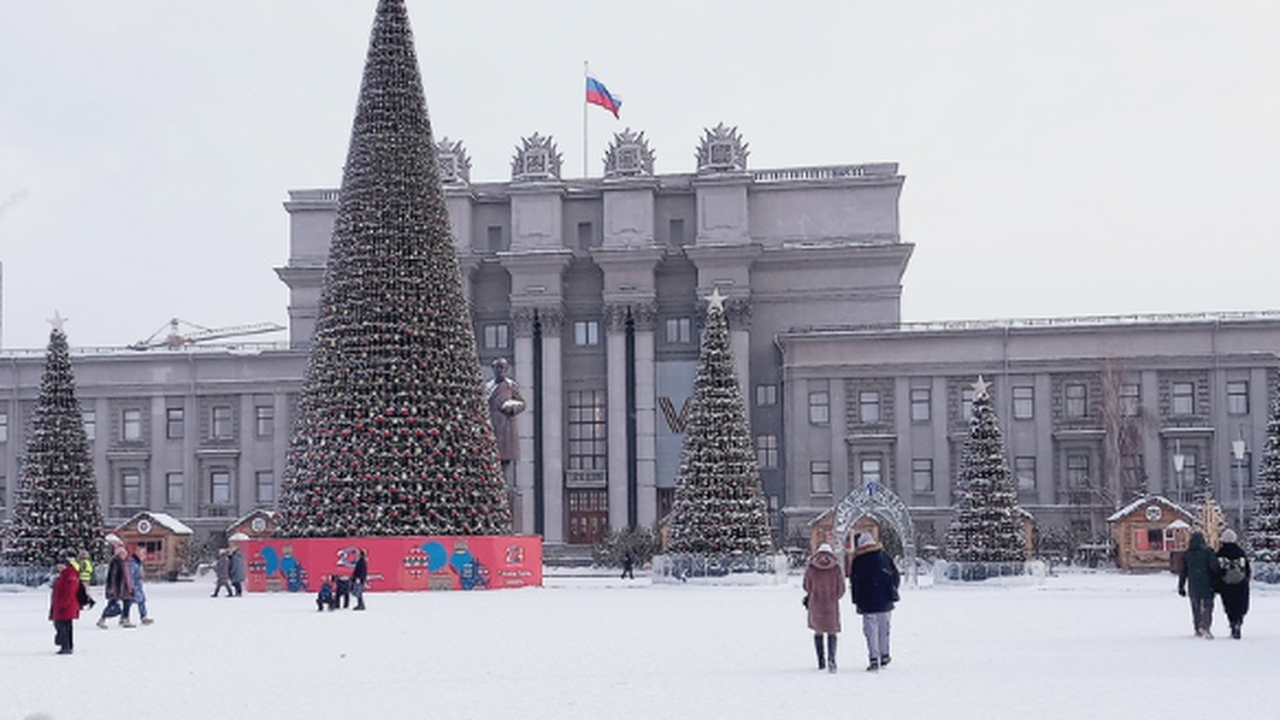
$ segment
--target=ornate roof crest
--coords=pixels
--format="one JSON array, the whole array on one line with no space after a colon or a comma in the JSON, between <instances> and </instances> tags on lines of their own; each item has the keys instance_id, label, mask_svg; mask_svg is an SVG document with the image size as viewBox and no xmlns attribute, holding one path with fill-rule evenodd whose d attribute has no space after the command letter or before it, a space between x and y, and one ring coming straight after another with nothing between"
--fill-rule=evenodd
<instances>
[{"instance_id":1,"label":"ornate roof crest","mask_svg":"<svg viewBox=\"0 0 1280 720\"><path fill-rule=\"evenodd\" d=\"M748 145L743 142L736 127L728 128L721 122L713 129L706 130L697 153L698 167L696 171L700 174L726 172L745 171L747 167Z\"/></svg>"},{"instance_id":2,"label":"ornate roof crest","mask_svg":"<svg viewBox=\"0 0 1280 720\"><path fill-rule=\"evenodd\" d=\"M605 177L653 176L655 155L650 148L643 132L637 134L627 127L622 133L615 133L605 157Z\"/></svg>"},{"instance_id":3,"label":"ornate roof crest","mask_svg":"<svg viewBox=\"0 0 1280 720\"><path fill-rule=\"evenodd\" d=\"M467 184L470 180L471 161L465 150L461 141L450 141L446 136L436 143L436 151L440 177L444 184Z\"/></svg>"},{"instance_id":4,"label":"ornate roof crest","mask_svg":"<svg viewBox=\"0 0 1280 720\"><path fill-rule=\"evenodd\" d=\"M517 146L515 156L512 162L512 181L528 181L560 179L562 158L551 137L543 138L536 132L532 137L522 138L522 146Z\"/></svg>"}]
</instances>

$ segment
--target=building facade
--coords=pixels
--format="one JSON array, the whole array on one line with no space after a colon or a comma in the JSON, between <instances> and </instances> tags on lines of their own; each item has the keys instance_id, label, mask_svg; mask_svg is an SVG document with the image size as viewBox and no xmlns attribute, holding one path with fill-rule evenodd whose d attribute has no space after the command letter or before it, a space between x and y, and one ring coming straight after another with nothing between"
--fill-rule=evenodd
<instances>
[{"instance_id":1,"label":"building facade","mask_svg":"<svg viewBox=\"0 0 1280 720\"><path fill-rule=\"evenodd\" d=\"M534 135L517 146L509 182L471 182L466 149L446 139L438 143L438 157L483 369L506 357L529 408L518 416L520 451L515 469L517 528L554 544L590 544L612 528L653 527L670 508L698 355L703 298L718 288L726 301L735 356L777 540L803 535L804 524L868 480L877 480L901 496L927 534L944 530L951 501L951 480L966 427L965 391L980 373L992 381L1023 503L1041 522L1094 529L1139 486L1175 498L1206 472L1231 510L1231 468L1247 483L1253 463L1224 455L1239 432L1249 448L1261 448L1268 401L1276 383L1280 315L904 325L900 321L901 280L913 250L899 235L898 203L904 180L893 163L756 170L747 167L747 146L734 128L707 129L688 174L656 175L646 138L629 130L614 136L600 178L564 180L553 140ZM194 347L145 351L73 349L73 363L109 524L143 511L167 512L201 533L224 532L231 519L274 506L320 298L338 190L291 190L284 205L290 220L288 260L276 273L289 289L290 338L287 346ZM0 518L8 519L44 360L38 352L6 352L0 368ZM1184 463L1175 477L1170 464L1175 453Z\"/></svg>"}]
</instances>

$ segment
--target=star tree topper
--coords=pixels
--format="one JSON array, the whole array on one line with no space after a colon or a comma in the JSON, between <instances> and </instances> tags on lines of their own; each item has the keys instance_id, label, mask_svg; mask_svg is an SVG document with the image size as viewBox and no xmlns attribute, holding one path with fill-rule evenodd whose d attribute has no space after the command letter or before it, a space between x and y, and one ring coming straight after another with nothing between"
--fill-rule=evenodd
<instances>
[{"instance_id":1,"label":"star tree topper","mask_svg":"<svg viewBox=\"0 0 1280 720\"><path fill-rule=\"evenodd\" d=\"M724 310L724 303L727 298L720 294L719 288L718 286L714 286L712 293L706 297L708 304L708 312L718 309L722 311Z\"/></svg>"},{"instance_id":2,"label":"star tree topper","mask_svg":"<svg viewBox=\"0 0 1280 720\"><path fill-rule=\"evenodd\" d=\"M64 325L70 319L61 317L59 312L55 310L54 316L46 321L53 327L53 329L60 332L64 332Z\"/></svg>"},{"instance_id":3,"label":"star tree topper","mask_svg":"<svg viewBox=\"0 0 1280 720\"><path fill-rule=\"evenodd\" d=\"M989 396L988 390L990 386L990 383L986 382L980 374L977 380L971 385L973 392L973 396L975 400Z\"/></svg>"}]
</instances>

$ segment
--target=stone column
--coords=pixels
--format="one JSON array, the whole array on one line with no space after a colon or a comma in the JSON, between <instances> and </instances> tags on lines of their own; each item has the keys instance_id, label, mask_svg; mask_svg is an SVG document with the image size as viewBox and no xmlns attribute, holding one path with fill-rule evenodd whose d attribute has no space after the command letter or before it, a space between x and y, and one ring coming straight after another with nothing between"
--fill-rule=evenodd
<instances>
[{"instance_id":1,"label":"stone column","mask_svg":"<svg viewBox=\"0 0 1280 720\"><path fill-rule=\"evenodd\" d=\"M534 384L533 341L534 313L531 308L512 308L512 322L515 334L512 364L512 377L518 383L527 409L516 418L519 440L519 459L514 466L515 478L512 509L515 531L519 534L530 534L534 532L534 478L535 474L534 429L534 416L540 410L541 398L533 398Z\"/></svg>"},{"instance_id":2,"label":"stone column","mask_svg":"<svg viewBox=\"0 0 1280 720\"><path fill-rule=\"evenodd\" d=\"M746 298L726 300L725 308L738 383L745 407L749 412L750 366L750 349L751 301Z\"/></svg>"},{"instance_id":3,"label":"stone column","mask_svg":"<svg viewBox=\"0 0 1280 720\"><path fill-rule=\"evenodd\" d=\"M627 527L628 512L627 495L628 465L627 419L626 396L627 387L626 342L626 326L630 310L626 304L610 304L605 307L607 332L606 341L607 375L606 383L607 401L608 466L607 483L610 529L619 529Z\"/></svg>"},{"instance_id":4,"label":"stone column","mask_svg":"<svg viewBox=\"0 0 1280 720\"><path fill-rule=\"evenodd\" d=\"M646 303L633 307L633 320L635 335L636 402L636 452L638 493L637 506L637 527L652 528L657 519L656 470L656 444L657 434L655 329L657 320L657 303Z\"/></svg>"},{"instance_id":5,"label":"stone column","mask_svg":"<svg viewBox=\"0 0 1280 720\"><path fill-rule=\"evenodd\" d=\"M542 392L537 400L542 403L542 417L544 540L549 543L566 543L565 520L563 434L564 429L563 405L561 334L565 320L563 310L557 306L537 309L537 318L542 332Z\"/></svg>"}]
</instances>

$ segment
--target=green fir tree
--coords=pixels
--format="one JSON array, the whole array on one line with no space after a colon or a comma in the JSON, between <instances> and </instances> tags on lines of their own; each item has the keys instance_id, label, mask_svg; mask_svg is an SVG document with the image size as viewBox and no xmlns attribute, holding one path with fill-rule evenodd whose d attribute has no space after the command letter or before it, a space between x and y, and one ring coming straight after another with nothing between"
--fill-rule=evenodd
<instances>
[{"instance_id":1,"label":"green fir tree","mask_svg":"<svg viewBox=\"0 0 1280 720\"><path fill-rule=\"evenodd\" d=\"M20 480L11 523L6 530L1 565L51 567L56 559L69 553L87 550L97 560L105 553L103 517L89 444L78 399L66 335L62 329L62 318L55 317L47 349L46 362L20 471Z\"/></svg>"},{"instance_id":2,"label":"green fir tree","mask_svg":"<svg viewBox=\"0 0 1280 720\"><path fill-rule=\"evenodd\" d=\"M377 6L340 194L311 355L305 375L280 504L282 535L292 537L510 534L512 525L505 483L486 406L473 330L437 167L436 152L404 0L381 0Z\"/></svg>"},{"instance_id":3,"label":"green fir tree","mask_svg":"<svg viewBox=\"0 0 1280 720\"><path fill-rule=\"evenodd\" d=\"M760 556L770 554L772 546L767 510L745 408L734 365L722 296L717 289L710 297L688 423L686 429L669 528L669 549L672 554Z\"/></svg>"},{"instance_id":4,"label":"green fir tree","mask_svg":"<svg viewBox=\"0 0 1280 720\"><path fill-rule=\"evenodd\" d=\"M946 554L948 560L956 562L1017 562L1026 559L1026 547L1016 492L1008 464L1002 435L986 382L980 376L973 386L973 407L968 436L963 447L956 485L957 497L952 521L947 533Z\"/></svg>"},{"instance_id":5,"label":"green fir tree","mask_svg":"<svg viewBox=\"0 0 1280 720\"><path fill-rule=\"evenodd\" d=\"M1255 561L1267 563L1280 563L1280 391L1273 396L1268 419L1264 451L1259 468L1256 484L1253 490L1254 503L1249 523L1248 540Z\"/></svg>"}]
</instances>

